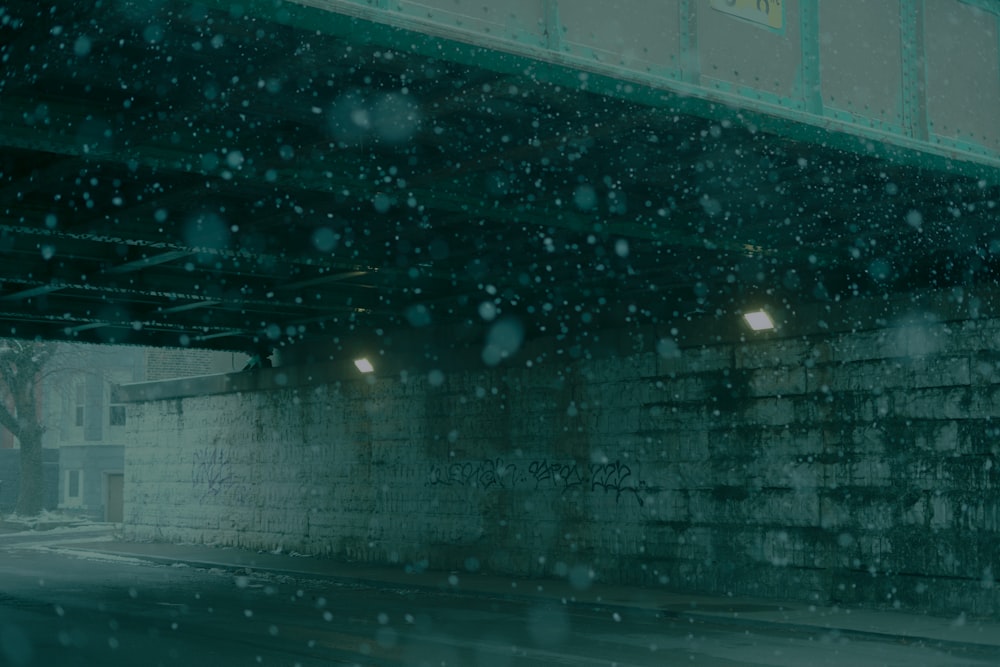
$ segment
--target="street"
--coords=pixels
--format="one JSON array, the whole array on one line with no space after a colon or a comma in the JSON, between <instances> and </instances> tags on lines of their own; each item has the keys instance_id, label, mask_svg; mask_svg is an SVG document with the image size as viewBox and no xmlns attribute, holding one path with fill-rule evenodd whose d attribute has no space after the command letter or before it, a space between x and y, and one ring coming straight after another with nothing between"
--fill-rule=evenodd
<instances>
[{"instance_id":1,"label":"street","mask_svg":"<svg viewBox=\"0 0 1000 667\"><path fill-rule=\"evenodd\" d=\"M478 667L562 665L611 666L708 665L718 667L738 665L787 666L826 665L931 667L993 665L1000 661L1000 649L985 647L966 648L848 636L826 631L811 632L707 622L668 612L432 591L393 585L348 584L260 572L239 572L150 563L140 559L72 550L72 540L60 548L58 536L2 537L0 545L0 663L14 667L61 665L184 666L277 665L471 666Z\"/></svg>"}]
</instances>

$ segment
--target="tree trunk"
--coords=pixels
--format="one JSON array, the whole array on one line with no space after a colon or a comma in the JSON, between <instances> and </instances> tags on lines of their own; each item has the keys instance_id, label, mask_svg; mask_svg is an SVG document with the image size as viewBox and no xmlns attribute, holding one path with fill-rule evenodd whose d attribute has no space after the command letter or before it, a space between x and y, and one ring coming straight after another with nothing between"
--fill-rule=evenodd
<instances>
[{"instance_id":1,"label":"tree trunk","mask_svg":"<svg viewBox=\"0 0 1000 667\"><path fill-rule=\"evenodd\" d=\"M42 435L45 429L42 423L41 400L41 374L46 362L51 358L53 348L48 343L0 340L0 425L18 438L20 445L20 476L15 511L18 515L36 516L44 509L45 493L44 484Z\"/></svg>"},{"instance_id":2,"label":"tree trunk","mask_svg":"<svg viewBox=\"0 0 1000 667\"><path fill-rule=\"evenodd\" d=\"M40 428L30 428L23 428L19 434L20 446L20 477L18 497L15 511L18 516L36 516L44 509L44 487L42 433Z\"/></svg>"}]
</instances>

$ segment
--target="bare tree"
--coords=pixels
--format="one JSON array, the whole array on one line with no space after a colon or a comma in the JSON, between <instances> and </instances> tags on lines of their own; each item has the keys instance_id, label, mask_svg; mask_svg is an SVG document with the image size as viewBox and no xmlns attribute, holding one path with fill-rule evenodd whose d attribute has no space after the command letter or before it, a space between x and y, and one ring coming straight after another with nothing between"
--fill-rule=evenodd
<instances>
[{"instance_id":1,"label":"bare tree","mask_svg":"<svg viewBox=\"0 0 1000 667\"><path fill-rule=\"evenodd\" d=\"M42 511L44 504L43 448L42 437L44 430L40 400L40 384L44 367L55 351L53 343L5 339L0 341L0 424L12 433L20 442L20 477L18 497L15 512L22 516L36 516Z\"/></svg>"}]
</instances>

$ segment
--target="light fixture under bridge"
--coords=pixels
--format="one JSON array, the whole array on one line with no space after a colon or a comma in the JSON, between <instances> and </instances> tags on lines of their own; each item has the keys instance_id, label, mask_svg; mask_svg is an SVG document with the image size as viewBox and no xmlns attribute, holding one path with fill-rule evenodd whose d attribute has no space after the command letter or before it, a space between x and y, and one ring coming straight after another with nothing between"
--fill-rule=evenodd
<instances>
[{"instance_id":1,"label":"light fixture under bridge","mask_svg":"<svg viewBox=\"0 0 1000 667\"><path fill-rule=\"evenodd\" d=\"M744 313L743 317L749 327L754 331L770 331L775 329L774 322L768 313L761 308L760 310Z\"/></svg>"}]
</instances>

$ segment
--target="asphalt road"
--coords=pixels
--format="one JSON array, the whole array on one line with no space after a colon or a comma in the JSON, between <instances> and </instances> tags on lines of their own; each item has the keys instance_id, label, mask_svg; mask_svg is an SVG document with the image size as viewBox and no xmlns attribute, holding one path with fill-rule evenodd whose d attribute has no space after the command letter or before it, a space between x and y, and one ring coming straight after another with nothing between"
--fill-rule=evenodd
<instances>
[{"instance_id":1,"label":"asphalt road","mask_svg":"<svg viewBox=\"0 0 1000 667\"><path fill-rule=\"evenodd\" d=\"M247 574L160 565L121 557L81 558L46 545L13 539L0 541L0 664L13 667L58 666L194 666L267 665L462 666L479 667L565 665L583 666L746 665L801 667L809 665L968 667L1000 664L1000 651L983 648L965 649L816 633L699 622L661 612L596 607L365 585L350 585L257 573Z\"/></svg>"}]
</instances>

